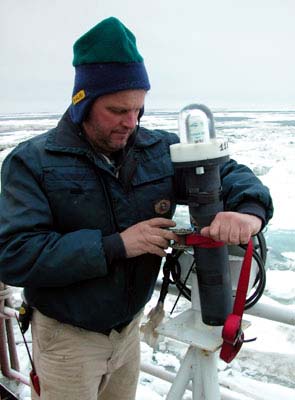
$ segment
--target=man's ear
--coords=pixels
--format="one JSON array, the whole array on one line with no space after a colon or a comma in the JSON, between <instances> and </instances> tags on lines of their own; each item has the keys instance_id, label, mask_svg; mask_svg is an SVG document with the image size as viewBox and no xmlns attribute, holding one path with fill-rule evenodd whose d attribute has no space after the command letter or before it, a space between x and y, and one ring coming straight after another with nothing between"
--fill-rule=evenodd
<instances>
[{"instance_id":1,"label":"man's ear","mask_svg":"<svg viewBox=\"0 0 295 400\"><path fill-rule=\"evenodd\" d=\"M140 111L138 115L138 122L139 124L140 120L144 113L144 105L140 110Z\"/></svg>"}]
</instances>

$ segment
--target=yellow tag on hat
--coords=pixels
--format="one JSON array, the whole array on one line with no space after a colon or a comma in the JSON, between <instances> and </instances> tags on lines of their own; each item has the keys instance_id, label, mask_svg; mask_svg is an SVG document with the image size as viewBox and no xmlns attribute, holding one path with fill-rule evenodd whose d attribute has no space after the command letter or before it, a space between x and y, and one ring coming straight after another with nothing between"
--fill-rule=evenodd
<instances>
[{"instance_id":1,"label":"yellow tag on hat","mask_svg":"<svg viewBox=\"0 0 295 400\"><path fill-rule=\"evenodd\" d=\"M75 105L81 101L86 97L86 94L84 90L83 89L81 90L72 97L72 101L73 105Z\"/></svg>"}]
</instances>

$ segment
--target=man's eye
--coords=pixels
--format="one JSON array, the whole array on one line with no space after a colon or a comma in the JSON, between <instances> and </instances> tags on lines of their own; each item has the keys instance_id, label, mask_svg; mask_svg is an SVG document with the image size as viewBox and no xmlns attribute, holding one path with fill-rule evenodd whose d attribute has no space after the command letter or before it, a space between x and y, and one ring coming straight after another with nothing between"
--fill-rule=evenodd
<instances>
[{"instance_id":1,"label":"man's eye","mask_svg":"<svg viewBox=\"0 0 295 400\"><path fill-rule=\"evenodd\" d=\"M119 115L127 114L127 113L131 111L132 110L125 109L113 108L109 108L109 111L114 114ZM134 109L134 113L136 113L138 115L141 109L142 108L136 108L138 109Z\"/></svg>"},{"instance_id":2,"label":"man's eye","mask_svg":"<svg viewBox=\"0 0 295 400\"><path fill-rule=\"evenodd\" d=\"M109 110L115 114L121 115L122 114L126 113L126 110L122 109L119 109L113 108Z\"/></svg>"}]
</instances>

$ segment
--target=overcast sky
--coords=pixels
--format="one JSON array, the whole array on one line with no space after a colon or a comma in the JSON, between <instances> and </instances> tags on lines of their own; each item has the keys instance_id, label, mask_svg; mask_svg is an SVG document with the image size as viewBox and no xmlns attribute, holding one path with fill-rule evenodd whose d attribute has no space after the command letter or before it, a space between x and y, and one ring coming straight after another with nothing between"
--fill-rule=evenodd
<instances>
[{"instance_id":1,"label":"overcast sky","mask_svg":"<svg viewBox=\"0 0 295 400\"><path fill-rule=\"evenodd\" d=\"M110 16L117 16L136 35L138 47L145 60L152 87L147 100L147 108L180 108L191 102L205 103L210 107L266 107L273 108L284 107L295 108L295 0L82 0L0 0L0 113L7 112L48 111L63 112L70 102L74 76L72 64L72 47L75 40L101 20Z\"/></svg>"}]
</instances>

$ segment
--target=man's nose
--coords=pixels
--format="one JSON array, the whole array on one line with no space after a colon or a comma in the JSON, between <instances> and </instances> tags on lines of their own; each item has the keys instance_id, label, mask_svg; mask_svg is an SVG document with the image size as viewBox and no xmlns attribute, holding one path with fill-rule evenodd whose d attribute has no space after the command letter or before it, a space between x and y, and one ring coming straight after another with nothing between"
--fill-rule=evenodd
<instances>
[{"instance_id":1,"label":"man's nose","mask_svg":"<svg viewBox=\"0 0 295 400\"><path fill-rule=\"evenodd\" d=\"M124 127L131 129L133 129L136 125L138 116L138 112L136 111L128 111L123 117L122 124L123 122Z\"/></svg>"}]
</instances>

